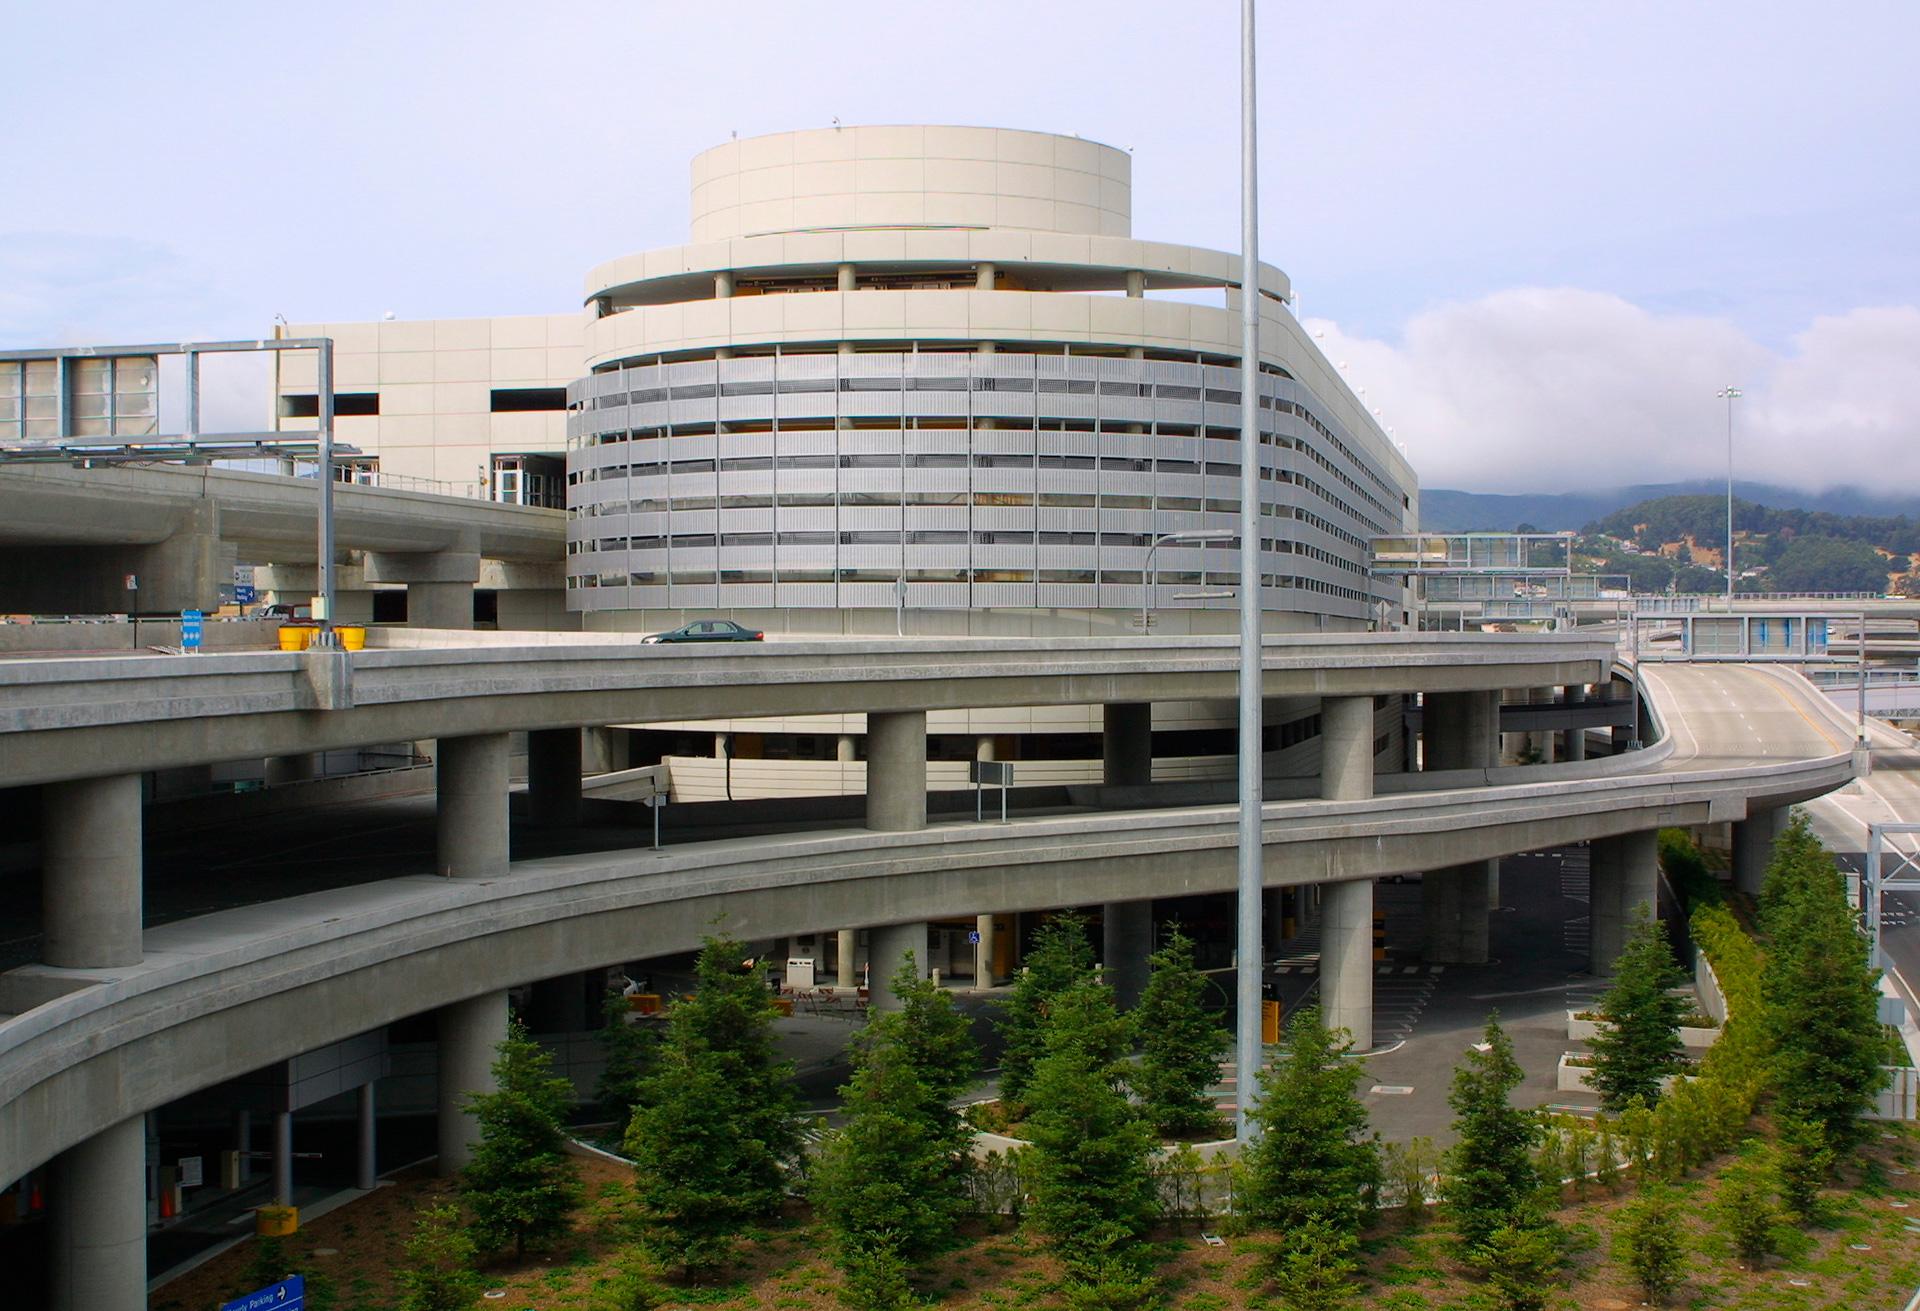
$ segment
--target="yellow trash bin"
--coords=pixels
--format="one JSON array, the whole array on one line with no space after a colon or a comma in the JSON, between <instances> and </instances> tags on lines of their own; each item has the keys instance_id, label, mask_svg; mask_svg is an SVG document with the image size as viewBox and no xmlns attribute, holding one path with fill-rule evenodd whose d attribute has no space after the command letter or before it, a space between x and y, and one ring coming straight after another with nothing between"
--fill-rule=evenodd
<instances>
[{"instance_id":1,"label":"yellow trash bin","mask_svg":"<svg viewBox=\"0 0 1920 1311\"><path fill-rule=\"evenodd\" d=\"M290 1206L263 1206L256 1210L256 1235L264 1237L284 1237L294 1235L298 1228L298 1208Z\"/></svg>"},{"instance_id":2,"label":"yellow trash bin","mask_svg":"<svg viewBox=\"0 0 1920 1311\"><path fill-rule=\"evenodd\" d=\"M1262 1028L1262 1043L1273 1044L1279 1042L1283 1007L1279 1000L1264 1000L1262 1004L1261 1018Z\"/></svg>"},{"instance_id":3,"label":"yellow trash bin","mask_svg":"<svg viewBox=\"0 0 1920 1311\"><path fill-rule=\"evenodd\" d=\"M283 624L278 631L279 648L284 651L300 651L308 647L316 630L310 625Z\"/></svg>"},{"instance_id":4,"label":"yellow trash bin","mask_svg":"<svg viewBox=\"0 0 1920 1311\"><path fill-rule=\"evenodd\" d=\"M334 629L341 647L346 650L355 651L365 649L366 629L362 626L341 626Z\"/></svg>"}]
</instances>

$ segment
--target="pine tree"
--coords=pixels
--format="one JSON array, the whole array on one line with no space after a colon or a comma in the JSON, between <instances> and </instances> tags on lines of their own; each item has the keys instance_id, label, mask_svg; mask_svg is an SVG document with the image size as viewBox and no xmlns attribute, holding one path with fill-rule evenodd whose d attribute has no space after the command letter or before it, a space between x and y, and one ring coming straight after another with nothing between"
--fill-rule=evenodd
<instances>
[{"instance_id":1,"label":"pine tree","mask_svg":"<svg viewBox=\"0 0 1920 1311\"><path fill-rule=\"evenodd\" d=\"M643 1082L639 1103L624 1139L628 1154L635 1162L635 1187L642 1226L652 1251L688 1270L709 1269L724 1262L738 1233L751 1223L776 1211L785 1196L787 1165L799 1155L799 1133L791 1064L776 1060L771 997L755 974L741 967L745 947L731 939L709 938L696 964L697 990L691 998L673 1004L654 1072Z\"/></svg>"},{"instance_id":2,"label":"pine tree","mask_svg":"<svg viewBox=\"0 0 1920 1311\"><path fill-rule=\"evenodd\" d=\"M1677 1204L1665 1189L1651 1189L1621 1211L1615 1235L1616 1252L1653 1306L1663 1305L1684 1280L1685 1251Z\"/></svg>"},{"instance_id":3,"label":"pine tree","mask_svg":"<svg viewBox=\"0 0 1920 1311\"><path fill-rule=\"evenodd\" d=\"M1205 1007L1207 978L1195 967L1192 942L1175 926L1170 930L1165 944L1149 958L1150 977L1133 1014L1142 1044L1141 1059L1129 1076L1130 1086L1157 1132L1169 1136L1206 1132L1220 1125L1220 1116L1208 1091L1219 1076L1219 1061L1228 1046L1228 1036Z\"/></svg>"},{"instance_id":4,"label":"pine tree","mask_svg":"<svg viewBox=\"0 0 1920 1311\"><path fill-rule=\"evenodd\" d=\"M835 1241L836 1257L846 1278L844 1297L860 1311L884 1311L900 1302L910 1264L949 1244L967 1196L954 1179L965 1164L966 1131L950 1100L972 1076L978 1062L967 1024L945 991L920 978L911 957L891 982L902 1009L876 1015L853 1048L854 1075L842 1091L846 1123L827 1140L814 1167L811 1194Z\"/></svg>"},{"instance_id":5,"label":"pine tree","mask_svg":"<svg viewBox=\"0 0 1920 1311\"><path fill-rule=\"evenodd\" d=\"M607 993L603 1006L603 1024L597 1035L605 1060L602 1072L596 1084L595 1097L601 1107L615 1116L623 1130L639 1097L653 1059L659 1035L651 1026L629 1023L632 1012L627 998L618 991Z\"/></svg>"},{"instance_id":6,"label":"pine tree","mask_svg":"<svg viewBox=\"0 0 1920 1311\"><path fill-rule=\"evenodd\" d=\"M1313 1218L1285 1232L1269 1260L1269 1271L1282 1305L1290 1311L1338 1311L1348 1305L1357 1285L1359 1243L1356 1235L1325 1218Z\"/></svg>"},{"instance_id":7,"label":"pine tree","mask_svg":"<svg viewBox=\"0 0 1920 1311\"><path fill-rule=\"evenodd\" d=\"M1122 1059L1129 1046L1129 1027L1115 1009L1110 988L1085 978L1054 997L1048 1017L1045 1052L1035 1067L1029 1092L1028 1136L1033 1145L1025 1157L1034 1195L1028 1215L1047 1238L1072 1279L1087 1282L1112 1280L1118 1267L1131 1269L1138 1259L1139 1246L1157 1211L1157 1195L1148 1160L1153 1146L1151 1130L1130 1103L1122 1086Z\"/></svg>"},{"instance_id":8,"label":"pine tree","mask_svg":"<svg viewBox=\"0 0 1920 1311\"><path fill-rule=\"evenodd\" d=\"M1564 1259L1557 1232L1551 1225L1537 1220L1498 1224L1469 1255L1470 1262L1484 1274L1494 1290L1503 1311L1541 1311L1546 1305Z\"/></svg>"},{"instance_id":9,"label":"pine tree","mask_svg":"<svg viewBox=\"0 0 1920 1311\"><path fill-rule=\"evenodd\" d=\"M1886 1031L1879 1019L1879 973L1867 963L1868 945L1845 898L1844 885L1829 856L1810 835L1797 839L1805 828L1804 816L1798 816L1782 838L1783 850L1770 867L1769 890L1773 898L1767 917L1771 937L1761 980L1774 1048L1773 1070L1779 1116L1817 1122L1826 1145L1840 1156L1865 1138L1864 1116L1885 1081Z\"/></svg>"},{"instance_id":10,"label":"pine tree","mask_svg":"<svg viewBox=\"0 0 1920 1311\"><path fill-rule=\"evenodd\" d=\"M472 1266L476 1255L474 1243L461 1228L458 1210L449 1205L424 1209L417 1218L414 1232L405 1248L405 1263L396 1274L401 1291L399 1311L462 1311L476 1301L481 1283Z\"/></svg>"},{"instance_id":11,"label":"pine tree","mask_svg":"<svg viewBox=\"0 0 1920 1311\"><path fill-rule=\"evenodd\" d=\"M1590 1040L1593 1056L1592 1082L1606 1110L1616 1111L1635 1095L1652 1104L1660 1095L1660 1079L1676 1071L1682 1047L1678 1030L1687 1009L1686 1000L1673 991L1687 981L1675 963L1663 927L1644 902L1635 908L1627 941L1615 967L1614 983L1597 1007L1607 1024Z\"/></svg>"},{"instance_id":12,"label":"pine tree","mask_svg":"<svg viewBox=\"0 0 1920 1311\"><path fill-rule=\"evenodd\" d=\"M1775 1202L1774 1189L1765 1169L1759 1162L1747 1160L1730 1167L1723 1174L1714 1202L1714 1210L1718 1225L1734 1252L1749 1270L1756 1270L1775 1249L1774 1233L1780 1218Z\"/></svg>"},{"instance_id":13,"label":"pine tree","mask_svg":"<svg viewBox=\"0 0 1920 1311\"><path fill-rule=\"evenodd\" d=\"M1782 926L1781 917L1786 904L1810 888L1838 877L1832 859L1813 831L1807 813L1796 809L1783 831L1776 836L1763 880L1760 898L1760 921L1763 929L1771 936Z\"/></svg>"},{"instance_id":14,"label":"pine tree","mask_svg":"<svg viewBox=\"0 0 1920 1311\"><path fill-rule=\"evenodd\" d=\"M1011 1109L1021 1107L1036 1064L1045 1053L1047 1015L1056 995L1092 977L1095 963L1083 916L1068 911L1051 919L1036 932L1033 946L1007 1000L1001 1004L998 1026L1003 1042L1000 1085L1001 1098Z\"/></svg>"},{"instance_id":15,"label":"pine tree","mask_svg":"<svg viewBox=\"0 0 1920 1311\"><path fill-rule=\"evenodd\" d=\"M462 1177L462 1194L473 1216L471 1231L479 1251L493 1254L511 1245L517 1260L531 1247L543 1247L564 1232L583 1193L573 1163L565 1152L564 1121L573 1099L573 1089L567 1078L551 1075L552 1059L517 1020L511 1024L492 1067L495 1091L467 1096L467 1110L478 1122L479 1139Z\"/></svg>"},{"instance_id":16,"label":"pine tree","mask_svg":"<svg viewBox=\"0 0 1920 1311\"><path fill-rule=\"evenodd\" d=\"M1805 1223L1815 1218L1820 1188L1832 1171L1836 1156L1827 1143L1820 1122L1788 1115L1777 1122L1777 1138L1773 1148L1771 1164L1779 1189L1784 1210L1791 1219Z\"/></svg>"},{"instance_id":17,"label":"pine tree","mask_svg":"<svg viewBox=\"0 0 1920 1311\"><path fill-rule=\"evenodd\" d=\"M1442 1195L1462 1244L1467 1251L1483 1246L1493 1231L1503 1225L1521 1225L1533 1218L1539 1181L1532 1157L1541 1131L1537 1115L1513 1106L1508 1097L1524 1076L1496 1014L1490 1015L1484 1033L1485 1050L1471 1049L1455 1072L1448 1102L1456 1114L1453 1125L1457 1143L1448 1151L1448 1168L1443 1180Z\"/></svg>"},{"instance_id":18,"label":"pine tree","mask_svg":"<svg viewBox=\"0 0 1920 1311\"><path fill-rule=\"evenodd\" d=\"M1259 1133L1243 1154L1244 1210L1265 1224L1287 1232L1314 1219L1325 1220L1339 1232L1357 1235L1376 1204L1381 1175L1378 1137L1369 1133L1367 1111L1355 1094L1365 1069L1362 1062L1346 1059L1352 1043L1346 1032L1325 1030L1318 1007L1298 1010L1287 1027L1284 1045L1270 1068L1262 1073L1258 1098L1251 1113Z\"/></svg>"}]
</instances>

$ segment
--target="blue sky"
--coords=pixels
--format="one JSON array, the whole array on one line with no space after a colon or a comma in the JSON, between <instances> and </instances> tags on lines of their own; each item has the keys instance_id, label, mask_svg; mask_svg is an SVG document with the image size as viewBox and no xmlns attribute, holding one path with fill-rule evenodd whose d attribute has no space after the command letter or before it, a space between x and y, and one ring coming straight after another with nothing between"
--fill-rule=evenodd
<instances>
[{"instance_id":1,"label":"blue sky","mask_svg":"<svg viewBox=\"0 0 1920 1311\"><path fill-rule=\"evenodd\" d=\"M685 239L687 159L718 139L830 122L984 122L1082 133L1135 151L1135 234L1229 248L1237 244L1237 7L1229 3L571 5L342 3L300 8L189 2L174 6L97 4L83 21L46 2L9 17L9 76L0 86L11 163L0 211L0 344L263 334L277 312L297 321L557 311L574 306L585 269L613 255ZM1740 3L1262 5L1262 255L1290 271L1306 317L1411 451L1426 483L1515 490L1590 482L1597 451L1642 467L1621 481L1715 471L1716 389L1728 380L1747 387L1743 473L1788 482L1866 481L1920 445L1920 179L1910 135L1920 119L1920 5L1867 2L1824 10L1752 0Z\"/></svg>"}]
</instances>

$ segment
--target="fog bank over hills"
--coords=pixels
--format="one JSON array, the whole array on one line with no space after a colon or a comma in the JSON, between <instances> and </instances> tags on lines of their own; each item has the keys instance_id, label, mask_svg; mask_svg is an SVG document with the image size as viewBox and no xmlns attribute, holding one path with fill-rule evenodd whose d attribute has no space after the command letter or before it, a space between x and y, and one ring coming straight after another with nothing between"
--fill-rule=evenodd
<instances>
[{"instance_id":1,"label":"fog bank over hills","mask_svg":"<svg viewBox=\"0 0 1920 1311\"><path fill-rule=\"evenodd\" d=\"M1660 484L1647 484L1569 493L1490 494L1438 488L1423 489L1420 495L1420 527L1427 531L1510 531L1524 522L1541 531L1576 530L1619 509L1643 501L1675 495L1723 495L1725 482L1702 479ZM1794 508L1848 515L1887 516L1899 515L1920 516L1920 486L1896 496L1877 495L1860 489L1840 487L1810 492L1776 485L1735 480L1736 498L1777 508Z\"/></svg>"}]
</instances>

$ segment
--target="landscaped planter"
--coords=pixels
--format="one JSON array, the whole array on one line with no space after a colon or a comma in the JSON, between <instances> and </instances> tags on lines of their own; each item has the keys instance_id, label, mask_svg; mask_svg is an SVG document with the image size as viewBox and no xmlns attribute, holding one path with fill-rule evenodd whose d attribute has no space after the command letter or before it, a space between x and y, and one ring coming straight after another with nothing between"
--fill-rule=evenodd
<instances>
[{"instance_id":1,"label":"landscaped planter","mask_svg":"<svg viewBox=\"0 0 1920 1311\"><path fill-rule=\"evenodd\" d=\"M1570 1010L1567 1013L1567 1035L1569 1040L1585 1042L1592 1040L1608 1024L1604 1021L1580 1018L1582 1013ZM1711 1047L1719 1035L1719 1029L1715 1027L1680 1026L1677 1031L1684 1048L1695 1050L1704 1050Z\"/></svg>"},{"instance_id":2,"label":"landscaped planter","mask_svg":"<svg viewBox=\"0 0 1920 1311\"><path fill-rule=\"evenodd\" d=\"M1191 1143L1160 1143L1152 1153L1157 1160L1169 1157L1184 1147L1190 1148L1197 1158L1201 1176L1197 1181L1198 1195L1193 1200L1202 1212L1211 1214L1225 1209L1229 1199L1229 1186L1226 1167L1240 1154L1240 1143L1234 1138ZM1032 1145L1028 1140L977 1129L971 1136L970 1155L977 1165L985 1165L995 1158L1003 1166ZM1010 1210L1017 1199L1009 1195L995 1209ZM1016 1181L1015 1189L1025 1187Z\"/></svg>"},{"instance_id":3,"label":"landscaped planter","mask_svg":"<svg viewBox=\"0 0 1920 1311\"><path fill-rule=\"evenodd\" d=\"M1563 1053L1558 1062L1556 1072L1556 1090L1563 1092L1583 1091L1599 1095L1591 1083L1592 1066L1572 1063L1587 1058L1585 1053ZM1677 1076L1668 1075L1662 1078L1658 1085L1662 1093L1669 1090Z\"/></svg>"}]
</instances>

